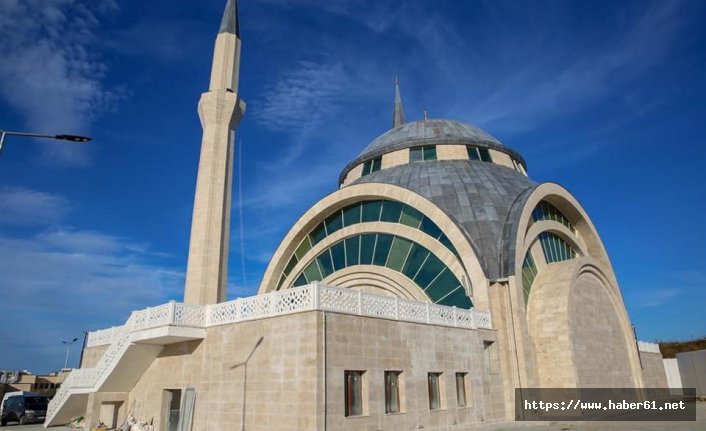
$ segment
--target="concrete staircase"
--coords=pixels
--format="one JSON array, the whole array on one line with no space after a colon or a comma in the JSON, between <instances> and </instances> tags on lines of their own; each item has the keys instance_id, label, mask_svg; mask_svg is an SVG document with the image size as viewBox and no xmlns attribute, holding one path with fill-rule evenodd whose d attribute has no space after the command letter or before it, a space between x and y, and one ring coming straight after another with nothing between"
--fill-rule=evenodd
<instances>
[{"instance_id":1,"label":"concrete staircase","mask_svg":"<svg viewBox=\"0 0 706 431\"><path fill-rule=\"evenodd\" d=\"M97 392L129 392L166 345L205 337L205 309L200 306L171 302L160 306L133 312L124 326L113 329L112 342L95 368L76 369L70 373L48 406L44 427L64 424L85 413L89 393Z\"/></svg>"}]
</instances>

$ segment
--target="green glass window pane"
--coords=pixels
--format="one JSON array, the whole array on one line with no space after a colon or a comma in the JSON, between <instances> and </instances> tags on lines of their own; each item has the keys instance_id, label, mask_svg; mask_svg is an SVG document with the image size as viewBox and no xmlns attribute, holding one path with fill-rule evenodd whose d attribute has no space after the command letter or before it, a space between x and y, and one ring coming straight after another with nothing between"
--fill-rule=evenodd
<instances>
[{"instance_id":1,"label":"green glass window pane","mask_svg":"<svg viewBox=\"0 0 706 431\"><path fill-rule=\"evenodd\" d=\"M343 241L337 243L331 247L331 253L334 266L334 271L337 271L346 267L345 245Z\"/></svg>"},{"instance_id":2,"label":"green glass window pane","mask_svg":"<svg viewBox=\"0 0 706 431\"><path fill-rule=\"evenodd\" d=\"M374 257L373 260L373 265L385 266L392 242L393 236L386 234L378 234L377 244L376 242Z\"/></svg>"},{"instance_id":3,"label":"green glass window pane","mask_svg":"<svg viewBox=\"0 0 706 431\"><path fill-rule=\"evenodd\" d=\"M361 234L360 249L360 264L367 265L371 265L372 263L376 240L376 234Z\"/></svg>"},{"instance_id":4,"label":"green glass window pane","mask_svg":"<svg viewBox=\"0 0 706 431\"><path fill-rule=\"evenodd\" d=\"M359 261L359 250L360 236L354 236L345 240L346 258L346 266L358 265Z\"/></svg>"},{"instance_id":5,"label":"green glass window pane","mask_svg":"<svg viewBox=\"0 0 706 431\"><path fill-rule=\"evenodd\" d=\"M431 298L433 302L436 302L451 292L461 284L451 271L447 268L425 289L425 293Z\"/></svg>"},{"instance_id":6,"label":"green glass window pane","mask_svg":"<svg viewBox=\"0 0 706 431\"><path fill-rule=\"evenodd\" d=\"M386 222L398 223L400 219L403 204L399 202L395 201L384 201L382 211L381 221Z\"/></svg>"},{"instance_id":7,"label":"green glass window pane","mask_svg":"<svg viewBox=\"0 0 706 431\"><path fill-rule=\"evenodd\" d=\"M321 281L323 277L322 276L316 261L314 261L306 267L303 273L305 276L308 283L315 281Z\"/></svg>"},{"instance_id":8,"label":"green glass window pane","mask_svg":"<svg viewBox=\"0 0 706 431\"><path fill-rule=\"evenodd\" d=\"M453 306L464 309L470 309L473 305L471 300L466 294L465 290L461 285L460 287L441 300L439 303L440 305Z\"/></svg>"},{"instance_id":9,"label":"green glass window pane","mask_svg":"<svg viewBox=\"0 0 706 431\"><path fill-rule=\"evenodd\" d=\"M430 254L428 258L424 264L415 277L414 281L423 289L427 287L441 271L445 269L445 265L434 255Z\"/></svg>"},{"instance_id":10,"label":"green glass window pane","mask_svg":"<svg viewBox=\"0 0 706 431\"><path fill-rule=\"evenodd\" d=\"M492 160L488 149L486 148L478 148L481 160L485 162L491 162Z\"/></svg>"},{"instance_id":11,"label":"green glass window pane","mask_svg":"<svg viewBox=\"0 0 706 431\"><path fill-rule=\"evenodd\" d=\"M421 148L411 148L410 151L410 162L414 162L423 160L423 149Z\"/></svg>"},{"instance_id":12,"label":"green glass window pane","mask_svg":"<svg viewBox=\"0 0 706 431\"><path fill-rule=\"evenodd\" d=\"M325 228L324 223L321 223L315 227L312 231L310 235L310 238L312 245L316 244L326 237L326 232Z\"/></svg>"},{"instance_id":13,"label":"green glass window pane","mask_svg":"<svg viewBox=\"0 0 706 431\"><path fill-rule=\"evenodd\" d=\"M311 242L309 236L308 236L303 239L303 240L298 247L295 252L295 256L299 259L301 260L304 256L311 248Z\"/></svg>"},{"instance_id":14,"label":"green glass window pane","mask_svg":"<svg viewBox=\"0 0 706 431\"><path fill-rule=\"evenodd\" d=\"M330 235L343 227L342 215L341 211L337 211L337 212L330 216L325 220L326 226L327 235Z\"/></svg>"},{"instance_id":15,"label":"green glass window pane","mask_svg":"<svg viewBox=\"0 0 706 431\"><path fill-rule=\"evenodd\" d=\"M406 262L404 267L402 271L405 276L411 279L413 278L420 268L429 254L429 251L422 247L416 244L413 244Z\"/></svg>"},{"instance_id":16,"label":"green glass window pane","mask_svg":"<svg viewBox=\"0 0 706 431\"><path fill-rule=\"evenodd\" d=\"M425 216L424 215L420 226L420 230L433 238L437 239L442 235L442 231L437 227L435 223Z\"/></svg>"},{"instance_id":17,"label":"green glass window pane","mask_svg":"<svg viewBox=\"0 0 706 431\"><path fill-rule=\"evenodd\" d=\"M379 171L381 168L381 164L382 158L380 157L373 159L372 164L371 172Z\"/></svg>"},{"instance_id":18,"label":"green glass window pane","mask_svg":"<svg viewBox=\"0 0 706 431\"><path fill-rule=\"evenodd\" d=\"M362 204L358 203L347 207L343 209L343 219L345 227L360 223L361 219L361 205Z\"/></svg>"},{"instance_id":19,"label":"green glass window pane","mask_svg":"<svg viewBox=\"0 0 706 431\"><path fill-rule=\"evenodd\" d=\"M399 272L401 271L406 260L408 254L412 245L412 242L406 239L398 237L394 237L389 256L386 265L389 268Z\"/></svg>"},{"instance_id":20,"label":"green glass window pane","mask_svg":"<svg viewBox=\"0 0 706 431\"><path fill-rule=\"evenodd\" d=\"M382 201L378 200L368 201L363 202L362 207L362 222L376 222L380 220L380 216Z\"/></svg>"},{"instance_id":21,"label":"green glass window pane","mask_svg":"<svg viewBox=\"0 0 706 431\"><path fill-rule=\"evenodd\" d=\"M294 287L303 286L307 284L308 284L304 273L302 273L295 281L293 285Z\"/></svg>"},{"instance_id":22,"label":"green glass window pane","mask_svg":"<svg viewBox=\"0 0 706 431\"><path fill-rule=\"evenodd\" d=\"M423 148L423 159L426 160L435 160L437 159L436 152L436 146L428 146Z\"/></svg>"},{"instance_id":23,"label":"green glass window pane","mask_svg":"<svg viewBox=\"0 0 706 431\"><path fill-rule=\"evenodd\" d=\"M371 171L372 163L369 161L364 163L361 176L365 176L371 173Z\"/></svg>"},{"instance_id":24,"label":"green glass window pane","mask_svg":"<svg viewBox=\"0 0 706 431\"><path fill-rule=\"evenodd\" d=\"M330 249L325 250L318 258L317 256L317 261L321 270L322 274L324 278L333 273L334 271L333 263L331 257Z\"/></svg>"},{"instance_id":25,"label":"green glass window pane","mask_svg":"<svg viewBox=\"0 0 706 431\"><path fill-rule=\"evenodd\" d=\"M421 212L412 207L408 205L403 205L402 215L400 219L400 223L414 228L416 229L420 226L422 218L424 217Z\"/></svg>"},{"instance_id":26,"label":"green glass window pane","mask_svg":"<svg viewBox=\"0 0 706 431\"><path fill-rule=\"evenodd\" d=\"M444 246L450 250L454 250L454 248L450 240L446 236L442 234L439 239L439 240Z\"/></svg>"},{"instance_id":27,"label":"green glass window pane","mask_svg":"<svg viewBox=\"0 0 706 431\"><path fill-rule=\"evenodd\" d=\"M296 265L298 262L298 258L297 260L296 256L292 256L284 270L284 274L286 275L290 275L289 274Z\"/></svg>"},{"instance_id":28,"label":"green glass window pane","mask_svg":"<svg viewBox=\"0 0 706 431\"><path fill-rule=\"evenodd\" d=\"M476 147L469 146L467 148L469 160L480 160L480 156Z\"/></svg>"},{"instance_id":29,"label":"green glass window pane","mask_svg":"<svg viewBox=\"0 0 706 431\"><path fill-rule=\"evenodd\" d=\"M286 278L286 277L283 273L277 285L277 290L279 290L283 284Z\"/></svg>"}]
</instances>

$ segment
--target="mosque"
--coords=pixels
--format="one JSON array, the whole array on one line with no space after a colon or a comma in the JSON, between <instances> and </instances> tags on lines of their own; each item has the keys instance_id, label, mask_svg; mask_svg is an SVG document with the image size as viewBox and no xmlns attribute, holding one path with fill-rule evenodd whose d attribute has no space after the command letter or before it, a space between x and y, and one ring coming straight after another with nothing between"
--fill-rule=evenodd
<instances>
[{"instance_id":1,"label":"mosque","mask_svg":"<svg viewBox=\"0 0 706 431\"><path fill-rule=\"evenodd\" d=\"M396 87L391 129L376 138L342 169L335 192L322 198L299 218L274 253L256 296L226 302L226 289L233 164L234 131L246 110L238 90L241 39L236 0L228 0L216 41L209 89L200 98L198 110L203 132L195 196L184 300L133 312L124 325L90 333L80 369L72 371L49 406L45 426L61 424L83 414L87 427L121 424L129 414L162 430L460 430L479 423L513 421L515 388L558 387L667 387L662 359L655 345L636 341L612 265L597 230L575 196L555 182L535 182L522 155L480 128L453 120L429 118L406 122L398 83Z\"/></svg>"}]
</instances>

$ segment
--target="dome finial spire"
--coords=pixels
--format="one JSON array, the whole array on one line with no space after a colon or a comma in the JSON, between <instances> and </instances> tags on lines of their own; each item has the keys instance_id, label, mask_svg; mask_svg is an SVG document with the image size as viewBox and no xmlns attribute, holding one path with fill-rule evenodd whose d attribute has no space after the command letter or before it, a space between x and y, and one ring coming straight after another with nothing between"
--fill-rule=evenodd
<instances>
[{"instance_id":1,"label":"dome finial spire","mask_svg":"<svg viewBox=\"0 0 706 431\"><path fill-rule=\"evenodd\" d=\"M404 115L403 106L400 93L399 81L399 77L395 77L395 96L393 116L393 121L392 128L397 128L405 123Z\"/></svg>"},{"instance_id":2,"label":"dome finial spire","mask_svg":"<svg viewBox=\"0 0 706 431\"><path fill-rule=\"evenodd\" d=\"M429 116L427 108L424 109L424 113L423 115L424 121L425 121L429 120Z\"/></svg>"}]
</instances>

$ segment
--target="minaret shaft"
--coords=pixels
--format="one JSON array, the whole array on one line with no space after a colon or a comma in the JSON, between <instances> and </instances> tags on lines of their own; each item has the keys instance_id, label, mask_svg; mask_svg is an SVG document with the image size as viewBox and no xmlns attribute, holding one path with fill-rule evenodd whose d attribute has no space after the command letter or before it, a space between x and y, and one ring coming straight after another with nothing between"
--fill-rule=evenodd
<instances>
[{"instance_id":1,"label":"minaret shaft","mask_svg":"<svg viewBox=\"0 0 706 431\"><path fill-rule=\"evenodd\" d=\"M222 89L229 89L237 92L238 85L241 41L233 34L229 33L220 33L217 38L214 53L214 58L210 81L209 90Z\"/></svg>"},{"instance_id":2,"label":"minaret shaft","mask_svg":"<svg viewBox=\"0 0 706 431\"><path fill-rule=\"evenodd\" d=\"M241 41L235 34L221 31L216 38L209 91L201 95L198 110L203 132L194 203L184 297L184 303L209 304L226 301L227 292L227 278L234 151L234 131L245 111L245 104L237 95ZM230 1L225 11L228 17Z\"/></svg>"}]
</instances>

